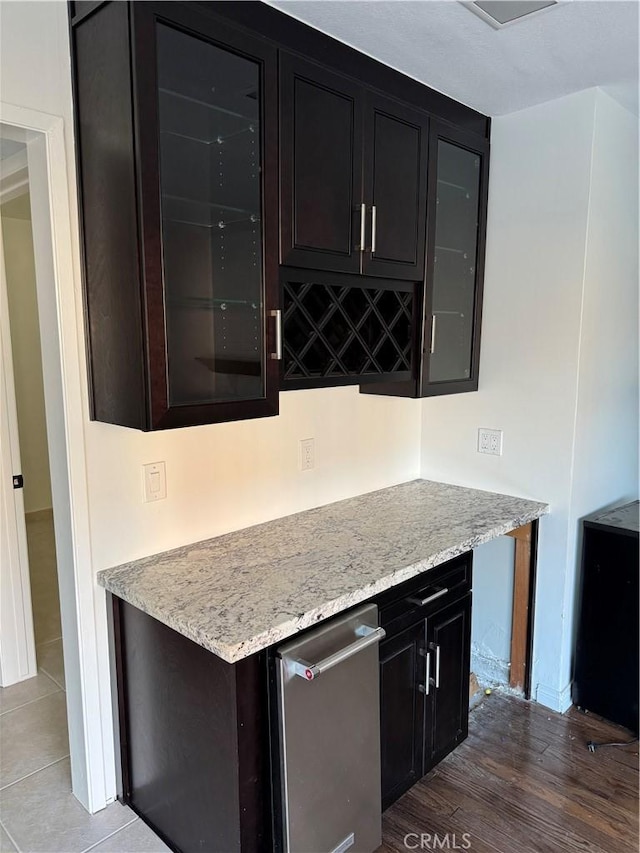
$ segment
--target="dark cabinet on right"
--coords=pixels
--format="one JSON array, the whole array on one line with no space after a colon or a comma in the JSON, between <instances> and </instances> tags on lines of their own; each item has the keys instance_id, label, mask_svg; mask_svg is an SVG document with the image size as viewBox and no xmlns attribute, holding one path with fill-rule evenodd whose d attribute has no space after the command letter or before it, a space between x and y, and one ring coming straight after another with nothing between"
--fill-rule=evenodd
<instances>
[{"instance_id":1,"label":"dark cabinet on right","mask_svg":"<svg viewBox=\"0 0 640 853\"><path fill-rule=\"evenodd\" d=\"M624 506L595 513L583 520L582 572L579 617L576 637L572 694L574 704L630 729L637 734L639 717L639 672L640 666L638 641L639 623L639 502L635 501Z\"/></svg>"},{"instance_id":2,"label":"dark cabinet on right","mask_svg":"<svg viewBox=\"0 0 640 853\"><path fill-rule=\"evenodd\" d=\"M388 634L380 646L381 743L382 805L384 810L467 737L468 725L471 625L471 554L467 554L429 572L429 580L415 578L380 599L380 623Z\"/></svg>"}]
</instances>

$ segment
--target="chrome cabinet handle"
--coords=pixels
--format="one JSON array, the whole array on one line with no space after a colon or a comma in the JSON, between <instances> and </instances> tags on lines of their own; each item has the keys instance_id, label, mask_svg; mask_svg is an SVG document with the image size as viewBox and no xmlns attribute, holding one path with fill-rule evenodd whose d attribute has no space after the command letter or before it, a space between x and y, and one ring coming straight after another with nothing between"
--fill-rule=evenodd
<instances>
[{"instance_id":1,"label":"chrome cabinet handle","mask_svg":"<svg viewBox=\"0 0 640 853\"><path fill-rule=\"evenodd\" d=\"M424 606L432 601L437 599L449 592L449 588L444 588L439 590L435 593L423 599L412 597L407 598L406 601L409 603L420 606Z\"/></svg>"},{"instance_id":2,"label":"chrome cabinet handle","mask_svg":"<svg viewBox=\"0 0 640 853\"><path fill-rule=\"evenodd\" d=\"M435 688L438 689L440 685L440 645L435 645L436 658L435 671Z\"/></svg>"},{"instance_id":3,"label":"chrome cabinet handle","mask_svg":"<svg viewBox=\"0 0 640 853\"><path fill-rule=\"evenodd\" d=\"M365 252L365 245L366 209L366 204L362 203L361 206L360 234L359 252Z\"/></svg>"},{"instance_id":4,"label":"chrome cabinet handle","mask_svg":"<svg viewBox=\"0 0 640 853\"><path fill-rule=\"evenodd\" d=\"M420 655L425 657L425 683L418 684L418 689L423 695L428 696L430 692L430 686L432 681L431 676L431 653L425 650L420 650Z\"/></svg>"},{"instance_id":5,"label":"chrome cabinet handle","mask_svg":"<svg viewBox=\"0 0 640 853\"><path fill-rule=\"evenodd\" d=\"M377 224L377 212L376 207L374 204L371 209L372 219L371 244L371 254L374 254L376 250Z\"/></svg>"},{"instance_id":6,"label":"chrome cabinet handle","mask_svg":"<svg viewBox=\"0 0 640 853\"><path fill-rule=\"evenodd\" d=\"M275 318L276 344L276 351L271 353L269 357L273 360L282 360L282 313L280 309L274 309L269 312L271 317Z\"/></svg>"},{"instance_id":7,"label":"chrome cabinet handle","mask_svg":"<svg viewBox=\"0 0 640 853\"><path fill-rule=\"evenodd\" d=\"M383 639L387 635L382 627L374 628L367 626L360 626L355 633L360 635L358 639L329 656L316 663L312 663L302 660L292 661L292 673L308 681L312 681L323 673L346 660L359 652Z\"/></svg>"},{"instance_id":8,"label":"chrome cabinet handle","mask_svg":"<svg viewBox=\"0 0 640 853\"><path fill-rule=\"evenodd\" d=\"M435 351L435 345L436 323L436 315L434 312L432 315L431 328L430 348L430 352L432 355Z\"/></svg>"}]
</instances>

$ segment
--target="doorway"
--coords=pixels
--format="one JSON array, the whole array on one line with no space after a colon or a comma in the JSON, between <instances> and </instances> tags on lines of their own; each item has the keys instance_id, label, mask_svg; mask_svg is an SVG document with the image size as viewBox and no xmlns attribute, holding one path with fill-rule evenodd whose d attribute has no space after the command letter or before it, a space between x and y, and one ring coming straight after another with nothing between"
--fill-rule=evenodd
<instances>
[{"instance_id":1,"label":"doorway","mask_svg":"<svg viewBox=\"0 0 640 853\"><path fill-rule=\"evenodd\" d=\"M97 812L115 798L116 788L106 611L103 592L96 585L91 553L85 433L88 407L83 342L82 310L75 210L69 203L75 192L72 155L64 143L72 134L62 118L0 102L0 138L25 145L35 270L52 512L30 519L41 533L28 538L26 516L14 509L25 501L25 488L11 488L12 475L24 475L19 458L7 451L11 434L19 435L17 419L6 418L4 382L0 407L2 477L0 481L0 582L2 586L0 621L0 668L4 684L13 670L12 682L22 682L36 674L36 638L43 671L50 672L51 684L64 685L68 733L72 792L88 811ZM48 555L48 572L42 580L29 581L29 538L33 539L30 550L35 554L39 547ZM59 590L60 616L50 606L53 600L51 531L53 527ZM43 590L43 627L33 631L40 582ZM64 659L47 660L47 644L62 646ZM14 372L5 370L7 347L3 345L0 379ZM3 306L0 316L5 329L8 312ZM58 617L63 641L55 637Z\"/></svg>"},{"instance_id":2,"label":"doorway","mask_svg":"<svg viewBox=\"0 0 640 853\"><path fill-rule=\"evenodd\" d=\"M35 272L28 173L22 177L26 168L26 144L0 138L0 218L4 256L6 291L13 373L14 400L5 402L15 407L21 471L11 473L21 478L17 486L23 490L22 507L25 519L28 571L38 672L44 672L60 689L64 689L62 638L47 435Z\"/></svg>"}]
</instances>

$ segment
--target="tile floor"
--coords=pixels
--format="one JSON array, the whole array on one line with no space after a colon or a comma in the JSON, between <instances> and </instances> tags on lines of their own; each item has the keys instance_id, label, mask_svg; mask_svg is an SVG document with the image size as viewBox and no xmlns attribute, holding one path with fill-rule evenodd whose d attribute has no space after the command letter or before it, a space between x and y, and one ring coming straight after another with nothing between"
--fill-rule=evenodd
<instances>
[{"instance_id":1,"label":"tile floor","mask_svg":"<svg viewBox=\"0 0 640 853\"><path fill-rule=\"evenodd\" d=\"M160 853L169 849L128 807L114 803L95 815L88 814L71 792L65 685L52 518L50 514L37 513L29 517L27 525L38 671L35 677L7 688L0 688L0 852L5 853L77 853L90 850L102 853Z\"/></svg>"}]
</instances>

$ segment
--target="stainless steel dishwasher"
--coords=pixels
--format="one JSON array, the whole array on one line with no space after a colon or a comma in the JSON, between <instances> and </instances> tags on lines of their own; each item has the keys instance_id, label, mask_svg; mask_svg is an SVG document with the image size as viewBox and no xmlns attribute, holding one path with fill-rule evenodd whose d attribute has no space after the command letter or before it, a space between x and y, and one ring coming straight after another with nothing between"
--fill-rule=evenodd
<instances>
[{"instance_id":1,"label":"stainless steel dishwasher","mask_svg":"<svg viewBox=\"0 0 640 853\"><path fill-rule=\"evenodd\" d=\"M376 605L365 605L279 647L276 656L280 767L283 811L283 844L285 853L372 853L381 843L380 747L378 642L386 634L378 625L378 611Z\"/></svg>"}]
</instances>

